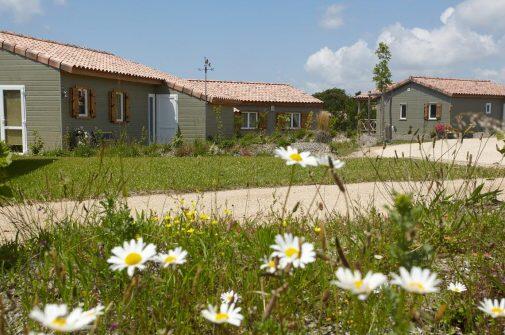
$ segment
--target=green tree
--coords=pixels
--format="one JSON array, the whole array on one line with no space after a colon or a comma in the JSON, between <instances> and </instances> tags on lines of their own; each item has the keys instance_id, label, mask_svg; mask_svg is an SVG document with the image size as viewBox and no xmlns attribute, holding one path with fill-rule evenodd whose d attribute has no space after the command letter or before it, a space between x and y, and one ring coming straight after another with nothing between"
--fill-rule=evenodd
<instances>
[{"instance_id":1,"label":"green tree","mask_svg":"<svg viewBox=\"0 0 505 335\"><path fill-rule=\"evenodd\" d=\"M333 130L351 132L356 130L358 117L357 112L357 104L354 99L346 94L345 90L337 88L333 88L321 92L315 93L314 96L324 102L324 106L323 108L331 113L335 119L334 128Z\"/></svg>"},{"instance_id":2,"label":"green tree","mask_svg":"<svg viewBox=\"0 0 505 335\"><path fill-rule=\"evenodd\" d=\"M373 79L376 84L377 89L382 93L381 96L380 111L381 109L381 126L384 126L385 103L384 99L384 95L388 87L388 86L392 84L392 74L389 66L392 56L388 45L384 42L380 42L378 47L375 53L378 58L379 62L375 66L373 72ZM390 112L389 117L389 124L388 126L391 131L392 121L392 116ZM390 130L389 132L384 132L384 135L391 134ZM390 136L384 140L391 140Z\"/></svg>"}]
</instances>

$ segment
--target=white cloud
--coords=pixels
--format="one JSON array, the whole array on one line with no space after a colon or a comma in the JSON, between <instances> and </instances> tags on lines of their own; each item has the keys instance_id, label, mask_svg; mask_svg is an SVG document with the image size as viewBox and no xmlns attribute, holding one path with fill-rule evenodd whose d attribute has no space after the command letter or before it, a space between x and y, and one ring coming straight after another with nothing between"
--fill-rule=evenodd
<instances>
[{"instance_id":1,"label":"white cloud","mask_svg":"<svg viewBox=\"0 0 505 335\"><path fill-rule=\"evenodd\" d=\"M474 75L478 78L491 80L502 83L505 83L505 67L504 67L500 69L492 69L478 68L474 70Z\"/></svg>"},{"instance_id":2,"label":"white cloud","mask_svg":"<svg viewBox=\"0 0 505 335\"><path fill-rule=\"evenodd\" d=\"M4 13L11 14L16 21L21 22L26 21L32 18L33 16L42 14L43 13L41 0L0 0L0 13ZM67 2L67 0L53 0L53 3L57 5L65 5Z\"/></svg>"},{"instance_id":3,"label":"white cloud","mask_svg":"<svg viewBox=\"0 0 505 335\"><path fill-rule=\"evenodd\" d=\"M333 4L328 7L325 12L320 22L320 25L325 28L329 29L333 29L341 27L344 23L343 16L344 6L340 4Z\"/></svg>"},{"instance_id":4,"label":"white cloud","mask_svg":"<svg viewBox=\"0 0 505 335\"><path fill-rule=\"evenodd\" d=\"M497 54L498 50L498 45L492 36L488 35L482 35L466 28L462 28L454 24L450 23L441 27L430 30L419 28L408 29L398 23L385 29L378 38L378 41L385 41L390 47L394 58L394 62L414 69L421 68L428 68L445 67L480 59L487 56Z\"/></svg>"},{"instance_id":5,"label":"white cloud","mask_svg":"<svg viewBox=\"0 0 505 335\"><path fill-rule=\"evenodd\" d=\"M443 24L447 24L452 15L454 14L455 10L453 7L449 7L443 12L440 18L440 19Z\"/></svg>"},{"instance_id":6,"label":"white cloud","mask_svg":"<svg viewBox=\"0 0 505 335\"><path fill-rule=\"evenodd\" d=\"M353 45L341 48L336 51L333 51L327 47L323 48L310 56L307 61L305 67L306 71L323 80L325 84L310 83L310 87L335 86L342 87L350 92L359 90L365 86L369 87L372 70L375 60L373 52L365 41L360 40Z\"/></svg>"},{"instance_id":7,"label":"white cloud","mask_svg":"<svg viewBox=\"0 0 505 335\"><path fill-rule=\"evenodd\" d=\"M497 25L505 23L504 19L493 19L494 27L489 20L495 17L497 10L502 16L505 11L505 0L467 0L452 8L445 9L440 18L443 24L438 27L428 29L415 27L408 28L399 23L394 24L384 28L377 38L376 43L383 41L390 46L393 58L391 64L394 80L400 80L410 75L422 74L427 75L461 75L466 76L475 75L475 64L479 64L483 68L488 68L485 63L493 60L498 62L505 51L505 37L501 34L492 34L491 28L496 29ZM325 47L311 55L307 60L305 68L313 76L319 79L319 84L323 84L355 90L361 90L373 87L371 71L377 61L374 52L375 46L369 46L361 40L350 46L345 46L335 50ZM488 76L498 77L504 73L488 69ZM475 12L473 17L467 17L467 13L470 9ZM489 22L490 26L486 28L485 22ZM316 85L313 79L311 86ZM499 24L495 22L502 20Z\"/></svg>"},{"instance_id":8,"label":"white cloud","mask_svg":"<svg viewBox=\"0 0 505 335\"><path fill-rule=\"evenodd\" d=\"M455 7L455 20L462 24L474 29L494 32L505 31L505 0L466 0Z\"/></svg>"},{"instance_id":9,"label":"white cloud","mask_svg":"<svg viewBox=\"0 0 505 335\"><path fill-rule=\"evenodd\" d=\"M13 15L16 21L24 21L30 19L32 16L43 13L42 12L40 0L0 0L0 12L4 13L9 13Z\"/></svg>"}]
</instances>

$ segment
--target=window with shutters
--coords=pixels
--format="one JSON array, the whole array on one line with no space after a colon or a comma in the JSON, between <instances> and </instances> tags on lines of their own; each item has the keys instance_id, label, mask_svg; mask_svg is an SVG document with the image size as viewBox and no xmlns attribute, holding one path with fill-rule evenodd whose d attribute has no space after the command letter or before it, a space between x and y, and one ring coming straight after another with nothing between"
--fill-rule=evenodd
<instances>
[{"instance_id":1,"label":"window with shutters","mask_svg":"<svg viewBox=\"0 0 505 335\"><path fill-rule=\"evenodd\" d=\"M80 117L84 117L84 118L89 116L89 93L88 89L84 88L77 88L77 96L78 112L77 116Z\"/></svg>"},{"instance_id":2,"label":"window with shutters","mask_svg":"<svg viewBox=\"0 0 505 335\"><path fill-rule=\"evenodd\" d=\"M125 121L125 112L124 93L122 92L115 92L115 107L116 105L115 112L116 110L115 121L117 122L121 122Z\"/></svg>"},{"instance_id":3,"label":"window with shutters","mask_svg":"<svg viewBox=\"0 0 505 335\"><path fill-rule=\"evenodd\" d=\"M292 129L300 129L301 127L301 113L289 113L290 118L289 123L289 128Z\"/></svg>"},{"instance_id":4,"label":"window with shutters","mask_svg":"<svg viewBox=\"0 0 505 335\"><path fill-rule=\"evenodd\" d=\"M428 113L429 120L437 120L437 105L436 103L433 103L429 104L429 115Z\"/></svg>"},{"instance_id":5,"label":"window with shutters","mask_svg":"<svg viewBox=\"0 0 505 335\"><path fill-rule=\"evenodd\" d=\"M258 113L256 112L241 112L242 118L242 125L241 129L256 129L258 126Z\"/></svg>"},{"instance_id":6,"label":"window with shutters","mask_svg":"<svg viewBox=\"0 0 505 335\"><path fill-rule=\"evenodd\" d=\"M407 120L407 105L405 104L401 104L400 107L400 120Z\"/></svg>"}]
</instances>

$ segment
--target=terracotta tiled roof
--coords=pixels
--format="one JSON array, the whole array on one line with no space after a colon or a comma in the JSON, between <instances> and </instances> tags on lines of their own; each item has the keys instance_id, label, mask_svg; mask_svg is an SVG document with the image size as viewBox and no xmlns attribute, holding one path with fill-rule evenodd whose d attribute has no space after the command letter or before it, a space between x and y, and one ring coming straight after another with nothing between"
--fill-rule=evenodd
<instances>
[{"instance_id":1,"label":"terracotta tiled roof","mask_svg":"<svg viewBox=\"0 0 505 335\"><path fill-rule=\"evenodd\" d=\"M380 97L381 94L379 90L375 89L372 90L367 92L362 92L358 95L356 95L355 94L354 99L361 100L368 100L369 96L371 99L372 100L374 100Z\"/></svg>"},{"instance_id":2,"label":"terracotta tiled roof","mask_svg":"<svg viewBox=\"0 0 505 335\"><path fill-rule=\"evenodd\" d=\"M224 102L231 101L246 103L281 103L322 104L322 101L288 84L252 82L224 81L214 80L209 80L207 83L207 91L208 95ZM205 81L201 80L190 79L188 82L195 90L205 92Z\"/></svg>"},{"instance_id":3,"label":"terracotta tiled roof","mask_svg":"<svg viewBox=\"0 0 505 335\"><path fill-rule=\"evenodd\" d=\"M505 85L498 84L488 80L477 80L448 78L425 77L411 77L390 87L389 91L393 90L406 84L412 82L440 92L449 96L496 96L505 97Z\"/></svg>"},{"instance_id":4,"label":"terracotta tiled roof","mask_svg":"<svg viewBox=\"0 0 505 335\"><path fill-rule=\"evenodd\" d=\"M203 94L205 93L203 82L183 79L136 62L130 61L111 53L27 36L10 32L0 31L0 49L4 49L55 68L71 73L75 70L81 70L127 76L138 78L157 80L164 82L171 88L210 102L254 102L321 103L320 101L307 94L288 85L255 83L225 82L210 82L207 97Z\"/></svg>"}]
</instances>

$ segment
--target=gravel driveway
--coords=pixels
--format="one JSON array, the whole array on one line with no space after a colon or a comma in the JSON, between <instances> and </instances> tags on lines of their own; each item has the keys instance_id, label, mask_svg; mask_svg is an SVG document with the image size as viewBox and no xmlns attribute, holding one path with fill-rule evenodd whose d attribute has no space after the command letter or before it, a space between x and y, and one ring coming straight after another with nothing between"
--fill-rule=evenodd
<instances>
[{"instance_id":1,"label":"gravel driveway","mask_svg":"<svg viewBox=\"0 0 505 335\"><path fill-rule=\"evenodd\" d=\"M398 192L414 194L419 197L423 198L428 194L432 194L434 184L419 182L371 182L367 183L347 184L347 197L334 185L323 185L293 186L290 192L286 208L289 213L296 205L298 209L295 215L305 215L310 214L311 218L320 218L337 213L343 215L355 215L368 210L373 207L383 211L385 205L390 204L393 190ZM179 194L166 194L133 196L126 199L133 214L142 211L152 211L162 216L170 210L179 210L182 198L186 206L190 206L192 202L196 203L199 210L208 213L214 212L222 216L225 209L230 209L237 220L268 219L281 214L288 187L279 187L277 188L262 188L231 190L214 192ZM100 209L96 200L90 200L83 202L65 201L24 206L0 207L0 238L12 239L15 235L15 227L19 227L22 232L44 226L47 221L54 222L70 216L80 221L84 221L88 216L99 215ZM469 183L462 180L445 181L441 183L450 193L469 192L475 184L485 183L487 189L505 189L504 178L492 180L476 180ZM26 237L21 234L20 238Z\"/></svg>"},{"instance_id":2,"label":"gravel driveway","mask_svg":"<svg viewBox=\"0 0 505 335\"><path fill-rule=\"evenodd\" d=\"M359 156L368 155L372 156L393 157L428 158L431 160L449 162L453 160L457 163L466 164L469 160L470 154L472 158L472 162L476 161L478 165L485 166L505 166L505 161L502 154L497 151L497 147L502 148L505 144L503 141L499 141L494 137L479 139L464 139L463 142L455 139L443 140L436 141L434 147L432 142L426 142L421 145L417 143L413 143L390 145L384 149L381 147L373 147L357 153L353 156Z\"/></svg>"}]
</instances>

